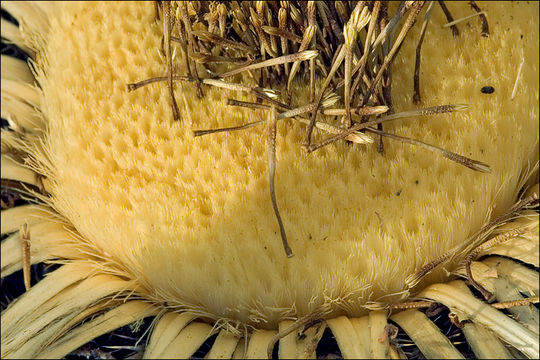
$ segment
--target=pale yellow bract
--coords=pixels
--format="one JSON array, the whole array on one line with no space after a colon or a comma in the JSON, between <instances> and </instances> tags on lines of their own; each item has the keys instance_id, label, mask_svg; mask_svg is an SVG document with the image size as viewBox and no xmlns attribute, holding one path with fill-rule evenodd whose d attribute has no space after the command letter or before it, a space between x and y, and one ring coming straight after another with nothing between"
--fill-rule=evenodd
<instances>
[{"instance_id":1,"label":"pale yellow bract","mask_svg":"<svg viewBox=\"0 0 540 360\"><path fill-rule=\"evenodd\" d=\"M2 313L2 324L11 325L2 333L3 357L35 355L38 348L50 348L42 354L63 356L70 351L68 329L83 318L87 308L108 309L103 300L125 290L155 305L150 310L134 300L122 306L142 307L130 314L155 314L162 308L191 314L241 330L246 325L267 342L285 321L317 313L327 319L365 316L373 302L386 304L404 300L433 283L449 280L448 272L456 270L457 260L436 269L411 290L405 281L417 270L449 250L468 242L483 225L509 209L517 200L518 193L538 166L538 3L479 3L488 17L491 35L481 37L479 17L460 24L461 36L453 38L441 9L434 9L422 49L421 85L422 107L459 103L471 105L463 112L398 120L385 125L386 131L418 139L491 165L490 174L477 172L419 148L385 139L383 156L372 145L350 145L341 141L308 154L301 147L306 127L289 119L279 120L277 139L276 196L294 257L286 258L268 193L266 126L193 138L192 130L233 126L267 118L270 112L226 106L226 98L254 101L250 95L204 86L204 99L197 99L193 83L175 83L182 121L173 122L166 83L155 83L128 93L126 84L165 74L165 63L158 52L163 27L155 21L152 3L128 2L105 4L85 3L1 5L21 20L22 43L39 52L33 65L40 88L28 87L43 117L38 119L11 109L21 101L2 70L2 98L12 122L27 131L21 137L2 131L2 159L26 157L32 170L45 176L49 214L10 213L13 222L1 232L14 231L26 219L31 225L33 263L56 258L74 260L64 272L76 285L57 275L60 289L46 291L49 297L72 301L75 305L64 313L52 302L37 315L25 314L22 320L14 320L16 304ZM416 24L394 63L392 95L396 112L418 108L412 102L414 55L421 24ZM2 264L2 277L20 268L14 236L2 243L2 260L11 259L9 271ZM18 340L19 331L37 323L49 330L49 338ZM538 215L528 215L528 232L520 238L538 245ZM296 80L293 98L299 107L310 102L303 79ZM53 329L49 325L48 310L70 318ZM448 4L456 19L471 14L467 5ZM48 17L40 23L20 9L31 9ZM209 333L204 323L191 323L193 333ZM524 61L515 98L511 99L520 62ZM350 335L338 335L341 325L329 322L339 342ZM18 301L39 296L34 287ZM483 94L479 89L492 85L495 93ZM23 150L28 156L17 157L13 149ZM329 135L315 131L315 140ZM155 331L165 331L161 321ZM74 300L83 294L91 299ZM183 56L179 45L175 56Z\"/></svg>"}]
</instances>

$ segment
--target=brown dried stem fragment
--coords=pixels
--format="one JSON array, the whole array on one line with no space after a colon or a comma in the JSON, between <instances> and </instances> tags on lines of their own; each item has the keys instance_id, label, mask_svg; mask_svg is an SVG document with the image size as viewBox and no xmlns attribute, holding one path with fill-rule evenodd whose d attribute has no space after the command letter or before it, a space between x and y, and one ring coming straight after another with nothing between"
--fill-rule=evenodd
<instances>
[{"instance_id":1,"label":"brown dried stem fragment","mask_svg":"<svg viewBox=\"0 0 540 360\"><path fill-rule=\"evenodd\" d=\"M235 91L239 91L249 93L254 95L258 98L266 101L279 107L287 109L291 109L291 107L285 104L279 102L271 98L268 94L272 90L248 86L242 84L226 82L218 79L201 79L202 84L223 88ZM128 91L133 91L141 87L155 82L166 81L168 77L154 77L135 83L127 84ZM193 78L189 76L173 76L173 80L193 82Z\"/></svg>"},{"instance_id":2,"label":"brown dried stem fragment","mask_svg":"<svg viewBox=\"0 0 540 360\"><path fill-rule=\"evenodd\" d=\"M421 141L404 137L399 136L394 134L387 133L382 131L371 128L366 128L366 131L372 132L406 143L419 146L423 148L431 151L440 153L444 157L452 161L456 162L469 168L476 171L487 173L491 172L489 165L479 161L471 159L453 152L447 150L430 144L425 143Z\"/></svg>"},{"instance_id":3,"label":"brown dried stem fragment","mask_svg":"<svg viewBox=\"0 0 540 360\"><path fill-rule=\"evenodd\" d=\"M491 304L494 308L501 309L507 309L512 307L525 306L529 306L534 303L539 303L540 301L539 297L529 297L531 298L526 298L522 299L503 302L495 303Z\"/></svg>"},{"instance_id":4,"label":"brown dried stem fragment","mask_svg":"<svg viewBox=\"0 0 540 360\"><path fill-rule=\"evenodd\" d=\"M407 278L406 281L408 287L411 288L420 282L420 280L430 273L434 269L439 265L444 263L451 258L451 253L447 252L437 258L431 262L425 265L418 270Z\"/></svg>"},{"instance_id":5,"label":"brown dried stem fragment","mask_svg":"<svg viewBox=\"0 0 540 360\"><path fill-rule=\"evenodd\" d=\"M294 255L288 243L284 227L277 204L275 193L275 186L274 182L275 176L275 167L276 157L275 150L276 136L277 114L275 107L272 107L268 127L268 157L270 193L271 200L274 212L278 222L283 245L286 255L290 258Z\"/></svg>"},{"instance_id":6,"label":"brown dried stem fragment","mask_svg":"<svg viewBox=\"0 0 540 360\"><path fill-rule=\"evenodd\" d=\"M285 30L285 28L279 27L279 28L268 26L262 26L263 31L272 36L275 36L298 43L302 43L302 37L299 36L289 31ZM286 52L282 50L283 53L287 53ZM283 46L282 44L282 48L283 50Z\"/></svg>"},{"instance_id":7,"label":"brown dried stem fragment","mask_svg":"<svg viewBox=\"0 0 540 360\"><path fill-rule=\"evenodd\" d=\"M210 55L202 53L192 53L192 59L196 62L201 64L214 63L232 63L245 66L250 64L252 60L244 57L232 57L220 56Z\"/></svg>"},{"instance_id":8,"label":"brown dried stem fragment","mask_svg":"<svg viewBox=\"0 0 540 360\"><path fill-rule=\"evenodd\" d=\"M472 274L471 267L472 262L478 255L482 251L510 239L518 236L524 232L526 228L523 227L501 234L482 244L468 254L464 260L467 278L471 285L481 293L487 301L491 296L492 294L474 279Z\"/></svg>"},{"instance_id":9,"label":"brown dried stem fragment","mask_svg":"<svg viewBox=\"0 0 540 360\"><path fill-rule=\"evenodd\" d=\"M415 104L419 104L421 100L420 89L420 75L421 53L421 49L427 27L431 13L434 4L432 1L429 5L425 15L421 30L419 41L416 49L415 58L414 82L414 86L413 103Z\"/></svg>"},{"instance_id":10,"label":"brown dried stem fragment","mask_svg":"<svg viewBox=\"0 0 540 360\"><path fill-rule=\"evenodd\" d=\"M167 64L167 76L168 86L173 115L173 119L176 121L180 121L180 116L178 108L174 94L173 81L173 67L171 53L171 42L170 38L172 29L171 18L172 18L171 11L171 6L170 1L164 1L162 4L163 8L164 22L163 20L164 32L164 41L165 53Z\"/></svg>"},{"instance_id":11,"label":"brown dried stem fragment","mask_svg":"<svg viewBox=\"0 0 540 360\"><path fill-rule=\"evenodd\" d=\"M345 37L345 45L344 47L345 51L344 62L345 60L344 85L344 100L346 112L345 120L344 124L346 128L350 128L352 124L351 111L351 71L353 54L352 49L356 40L356 29L354 29L354 25L350 25L345 27L344 33Z\"/></svg>"},{"instance_id":12,"label":"brown dried stem fragment","mask_svg":"<svg viewBox=\"0 0 540 360\"><path fill-rule=\"evenodd\" d=\"M310 102L313 102L315 98L315 59L313 58L309 60L310 78ZM308 25L314 27L317 31L316 14L316 6L314 1L309 1L307 6L308 10ZM316 48L316 42L317 32L316 30L311 40L310 46L311 50Z\"/></svg>"},{"instance_id":13,"label":"brown dried stem fragment","mask_svg":"<svg viewBox=\"0 0 540 360\"><path fill-rule=\"evenodd\" d=\"M318 314L312 314L299 319L295 321L292 325L276 334L269 343L267 350L268 359L272 359L273 350L275 345L279 340L293 332L301 328L307 328L307 325L312 326L319 322L324 323L324 320L318 318L322 315Z\"/></svg>"},{"instance_id":14,"label":"brown dried stem fragment","mask_svg":"<svg viewBox=\"0 0 540 360\"><path fill-rule=\"evenodd\" d=\"M447 19L448 23L452 23L454 20L454 19L443 0L438 0L438 2L445 15ZM453 36L459 36L459 31L456 24L455 26L455 24L451 26L451 28Z\"/></svg>"},{"instance_id":15,"label":"brown dried stem fragment","mask_svg":"<svg viewBox=\"0 0 540 360\"><path fill-rule=\"evenodd\" d=\"M200 39L204 41L213 43L221 45L225 47L254 55L255 51L250 47L242 43L222 37L218 35L202 30L198 30L191 32Z\"/></svg>"},{"instance_id":16,"label":"brown dried stem fragment","mask_svg":"<svg viewBox=\"0 0 540 360\"><path fill-rule=\"evenodd\" d=\"M203 130L194 130L193 133L193 137L197 137L214 133L225 132L242 130L257 126L265 123L267 121L265 120L261 120L259 121L253 122L242 125L241 126L231 127L213 129ZM257 105L259 104L254 104Z\"/></svg>"},{"instance_id":17,"label":"brown dried stem fragment","mask_svg":"<svg viewBox=\"0 0 540 360\"><path fill-rule=\"evenodd\" d=\"M315 353L317 347L325 332L327 325L326 321L322 320L319 324L317 330L315 334L311 339L309 344L307 344L305 348L303 353L299 354L299 358L303 359L307 359ZM306 327L306 328L310 328L309 323Z\"/></svg>"},{"instance_id":18,"label":"brown dried stem fragment","mask_svg":"<svg viewBox=\"0 0 540 360\"><path fill-rule=\"evenodd\" d=\"M291 54L269 59L261 62L245 66L243 66L220 75L221 78L229 77L245 71L253 70L291 62L298 62L307 60L312 59L318 55L318 50L307 50L297 53Z\"/></svg>"},{"instance_id":19,"label":"brown dried stem fragment","mask_svg":"<svg viewBox=\"0 0 540 360\"><path fill-rule=\"evenodd\" d=\"M484 38L489 36L489 26L487 21L487 17L485 15L475 2L476 1L469 1L469 3L472 9L476 11L479 15L481 19L482 25L482 30L481 34Z\"/></svg>"},{"instance_id":20,"label":"brown dried stem fragment","mask_svg":"<svg viewBox=\"0 0 540 360\"><path fill-rule=\"evenodd\" d=\"M388 114L393 114L393 105L391 93L392 89L392 68L390 65L383 74L382 93L384 104L389 107ZM383 30L388 23L388 3L384 2L381 6L381 18L379 26L381 31ZM383 136L379 134L377 141L377 151L380 155L384 153L384 147ZM381 45L382 59L386 58L389 50L389 42L386 42ZM381 123L377 125L377 130L383 131L383 124Z\"/></svg>"},{"instance_id":21,"label":"brown dried stem fragment","mask_svg":"<svg viewBox=\"0 0 540 360\"><path fill-rule=\"evenodd\" d=\"M160 13L161 1L157 0L155 1L153 1L155 14L155 20L158 21L160 20Z\"/></svg>"},{"instance_id":22,"label":"brown dried stem fragment","mask_svg":"<svg viewBox=\"0 0 540 360\"><path fill-rule=\"evenodd\" d=\"M143 80L135 83L131 83L127 84L127 88L128 92L130 92L136 90L141 87L148 85L152 83L164 81L168 81L168 76L164 77L156 77ZM185 76L172 76L172 80L179 80L184 79L187 77Z\"/></svg>"},{"instance_id":23,"label":"brown dried stem fragment","mask_svg":"<svg viewBox=\"0 0 540 360\"><path fill-rule=\"evenodd\" d=\"M227 105L234 106L244 107L248 108L257 109L269 110L270 106L259 103L257 103L242 101L234 99L227 99Z\"/></svg>"},{"instance_id":24,"label":"brown dried stem fragment","mask_svg":"<svg viewBox=\"0 0 540 360\"><path fill-rule=\"evenodd\" d=\"M454 312L450 312L448 315L448 317L451 323L455 326L460 329L463 329L464 325L469 321L467 320L465 320L461 321L458 314Z\"/></svg>"},{"instance_id":25,"label":"brown dried stem fragment","mask_svg":"<svg viewBox=\"0 0 540 360\"><path fill-rule=\"evenodd\" d=\"M183 22L185 30L187 36L188 48L188 54L186 54L188 58L188 64L190 69L191 76L193 76L194 80L197 90L197 94L199 98L203 97L200 81L195 63L192 59L189 59L196 51L195 46L195 42L191 22L188 15L187 10L187 6L186 2L178 2L178 8L182 22Z\"/></svg>"}]
</instances>

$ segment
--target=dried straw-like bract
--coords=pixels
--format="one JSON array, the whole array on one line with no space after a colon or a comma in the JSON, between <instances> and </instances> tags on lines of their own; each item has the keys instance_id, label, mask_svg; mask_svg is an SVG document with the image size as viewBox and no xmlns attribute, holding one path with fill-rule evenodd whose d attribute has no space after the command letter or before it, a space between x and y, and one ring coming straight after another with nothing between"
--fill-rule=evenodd
<instances>
[{"instance_id":1,"label":"dried straw-like bract","mask_svg":"<svg viewBox=\"0 0 540 360\"><path fill-rule=\"evenodd\" d=\"M538 3L475 3L354 1L162 2L89 3L2 2L2 9L18 20L19 26L2 20L2 38L29 53L28 62L2 54L2 152L1 277L9 304L1 303L1 358L61 358L70 353L159 358L309 358L339 356L346 358L484 358L539 357L538 268L538 17ZM89 341L112 331L124 337L128 323L134 334L128 347ZM44 278L43 264L56 264Z\"/></svg>"}]
</instances>

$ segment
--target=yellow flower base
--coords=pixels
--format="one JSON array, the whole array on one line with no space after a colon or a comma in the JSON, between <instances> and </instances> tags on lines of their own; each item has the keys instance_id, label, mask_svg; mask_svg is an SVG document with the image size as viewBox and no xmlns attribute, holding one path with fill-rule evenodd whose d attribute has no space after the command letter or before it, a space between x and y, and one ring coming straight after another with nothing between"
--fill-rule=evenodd
<instances>
[{"instance_id":1,"label":"yellow flower base","mask_svg":"<svg viewBox=\"0 0 540 360\"><path fill-rule=\"evenodd\" d=\"M408 300L411 295L439 302L470 322L465 335L476 355L490 357L512 354L486 328L528 357L538 357L538 315L513 319L472 296L462 282L437 284L451 279L450 271L467 276L459 267L466 253L488 235L523 227L519 236L485 251L538 265L538 214L524 211L516 222L478 234L482 227L514 206L523 186L536 183L538 164L538 3L478 3L489 20L490 37L481 37L479 17L460 23L461 35L453 37L440 8L434 7L422 50L421 105L412 105L414 56L424 11L394 62L392 95L395 112L444 104L470 104L466 111L394 121L385 125L385 131L420 140L489 164L491 174L476 172L423 149L386 139L384 155L378 154L375 145L335 143L307 155L301 147L306 127L287 118L278 123L277 143L276 194L294 257L286 258L268 194L266 126L193 138L193 130L233 126L268 118L268 111L226 106L227 98L253 101L253 96L205 86L203 99L198 99L192 83L175 83L182 121L173 122L166 83L155 83L129 93L125 85L165 74L165 64L159 53L162 30L151 3L2 3L21 22L21 28L10 28L10 40L36 53L30 68L23 62L2 56L2 117L8 117L13 133L2 129L2 178L43 186L49 195L41 197L45 204L2 210L2 234L12 233L2 244L2 277L21 269L19 226L29 223L31 263L61 259L67 263L38 283L2 313L2 357L61 357L97 336L143 317L159 314L145 357L190 357L211 334L219 333L208 357L265 357L279 334L279 357L312 357L326 325L331 329L345 358L401 356L389 339L381 338L389 317L405 330L426 357L461 356L448 339L417 309L389 312L389 305ZM500 302L510 300L496 291L504 278L515 289L538 295L537 272L511 261L502 273L483 277L481 266L497 269L497 257L491 256L472 268ZM410 281L420 268L450 251L457 251L455 259L438 267L417 283ZM294 98L300 107L310 101L301 78L294 84ZM298 329L281 338L288 327L307 322L324 318L298 337ZM447 4L456 19L472 14L467 4ZM106 310L102 315L79 326L83 319ZM491 95L480 91L486 85L496 89ZM185 73L184 62L178 60L180 74ZM317 141L328 135L315 131ZM184 56L179 45L175 56Z\"/></svg>"}]
</instances>

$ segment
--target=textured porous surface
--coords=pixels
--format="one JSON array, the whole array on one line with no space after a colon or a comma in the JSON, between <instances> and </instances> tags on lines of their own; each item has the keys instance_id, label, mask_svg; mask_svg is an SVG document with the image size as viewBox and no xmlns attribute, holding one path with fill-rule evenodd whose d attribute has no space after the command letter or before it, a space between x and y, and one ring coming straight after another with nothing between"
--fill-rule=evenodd
<instances>
[{"instance_id":1,"label":"textured porous surface","mask_svg":"<svg viewBox=\"0 0 540 360\"><path fill-rule=\"evenodd\" d=\"M385 139L385 155L377 154L375 145L348 145L341 141L308 155L301 148L305 127L286 120L278 123L276 185L277 199L295 257L286 259L268 192L266 127L192 138L192 130L238 125L268 117L266 112L226 106L226 98L254 101L253 97L206 87L204 101L196 98L193 84L176 84L176 93L183 121L173 122L166 84L158 82L128 94L126 84L165 74L165 66L157 51L160 45L161 23L155 23L152 3L128 2L117 4L67 4L58 20L53 19L47 50L46 80L41 78L44 94L44 112L51 125L46 143L55 176L52 191L54 206L73 223L82 236L128 275L138 279L152 299L175 306L199 310L216 318L228 318L272 328L285 315L304 315L328 303L332 314L359 315L366 301L389 301L398 297L380 297L405 290L405 277L479 230L492 208L495 215L512 204L520 177L538 158L538 3L479 3L488 16L491 36L482 38L478 16L460 24L461 36L453 37L440 8L434 8L422 50L422 107L461 102L472 106L465 112L396 121L386 126L385 130L424 141L490 164L492 174L475 172L422 149ZM393 93L395 112L417 108L412 103L414 53L421 26L416 24L394 64ZM456 19L473 13L466 3L448 4ZM515 100L510 99L521 58L525 61ZM443 279L443 270L434 272L425 282ZM307 95L297 95L298 106L309 102ZM494 94L482 94L483 86L493 86Z\"/></svg>"}]
</instances>

